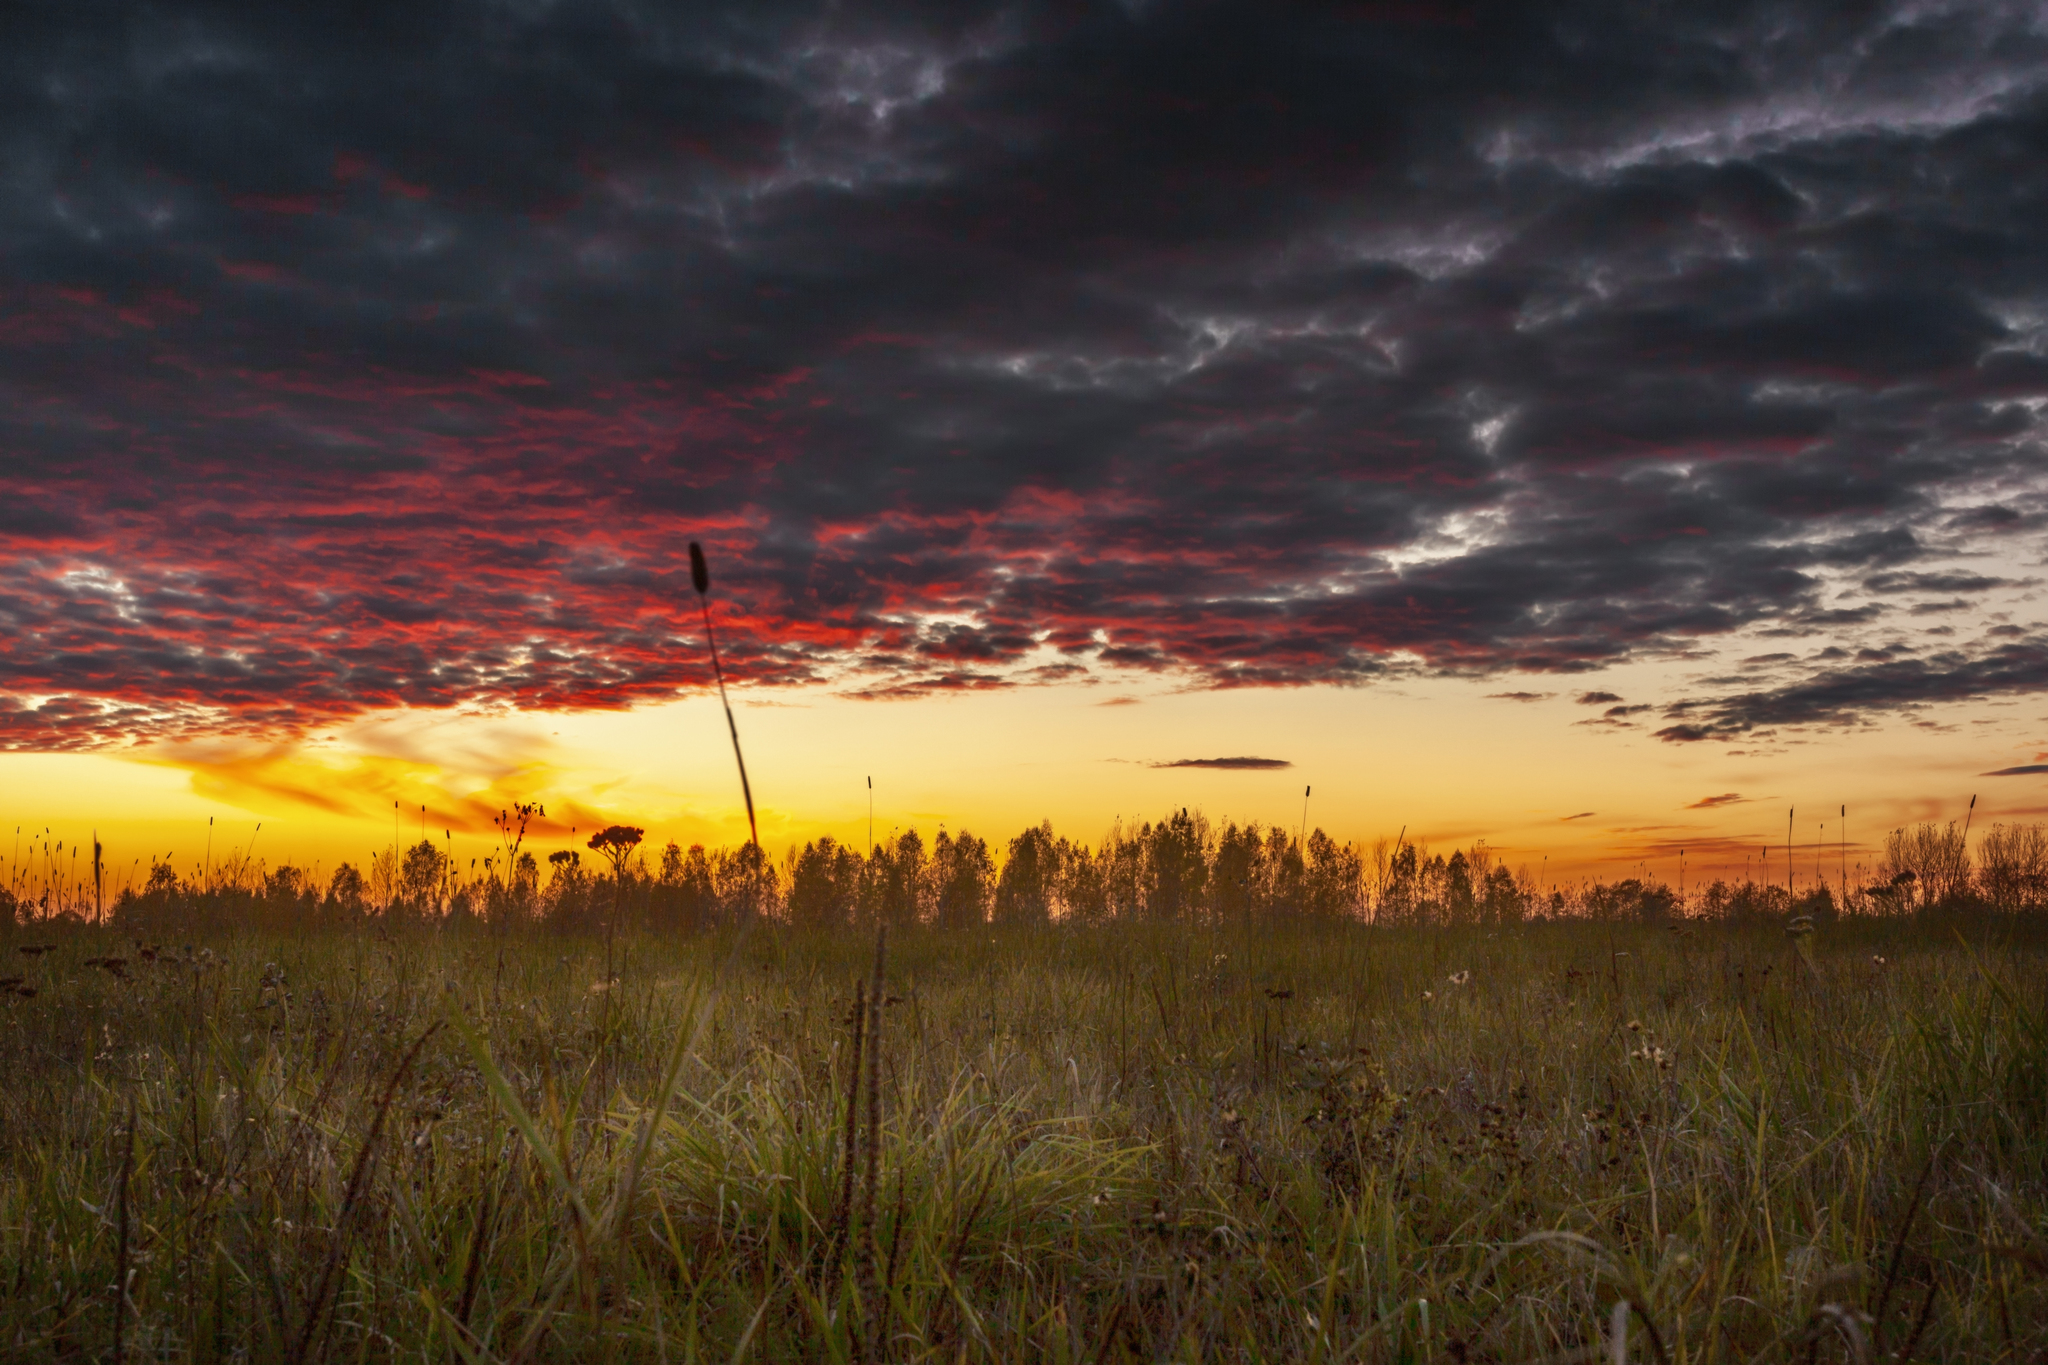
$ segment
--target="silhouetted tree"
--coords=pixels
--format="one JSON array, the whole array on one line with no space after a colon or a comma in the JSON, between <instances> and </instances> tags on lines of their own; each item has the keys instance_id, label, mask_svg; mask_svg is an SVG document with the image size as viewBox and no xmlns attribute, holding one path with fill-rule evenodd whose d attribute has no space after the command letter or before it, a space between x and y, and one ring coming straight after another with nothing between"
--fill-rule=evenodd
<instances>
[{"instance_id":1,"label":"silhouetted tree","mask_svg":"<svg viewBox=\"0 0 2048 1365\"><path fill-rule=\"evenodd\" d=\"M1011 841L995 894L994 919L1006 923L1043 923L1050 917L1059 886L1061 845L1055 841L1049 821L1028 829Z\"/></svg>"},{"instance_id":2,"label":"silhouetted tree","mask_svg":"<svg viewBox=\"0 0 2048 1365\"><path fill-rule=\"evenodd\" d=\"M428 838L423 840L406 850L398 870L397 898L403 907L417 914L437 913L440 908L440 892L446 873L446 854Z\"/></svg>"},{"instance_id":3,"label":"silhouetted tree","mask_svg":"<svg viewBox=\"0 0 2048 1365\"><path fill-rule=\"evenodd\" d=\"M1207 823L1184 808L1157 825L1142 829L1143 859L1142 903L1144 916L1155 921L1184 921L1198 919L1209 878Z\"/></svg>"},{"instance_id":4,"label":"silhouetted tree","mask_svg":"<svg viewBox=\"0 0 2048 1365\"><path fill-rule=\"evenodd\" d=\"M828 835L808 845L792 859L787 910L791 923L810 928L844 928L853 922L860 898L862 868L860 856Z\"/></svg>"},{"instance_id":5,"label":"silhouetted tree","mask_svg":"<svg viewBox=\"0 0 2048 1365\"><path fill-rule=\"evenodd\" d=\"M1441 898L1444 922L1455 924L1468 924L1475 919L1476 904L1472 883L1470 861L1464 851L1454 851L1443 870Z\"/></svg>"},{"instance_id":6,"label":"silhouetted tree","mask_svg":"<svg viewBox=\"0 0 2048 1365\"><path fill-rule=\"evenodd\" d=\"M780 907L781 889L774 869L759 845L750 842L733 849L721 850L711 864L712 883L720 917L729 923L745 923L755 919L774 915Z\"/></svg>"},{"instance_id":7,"label":"silhouetted tree","mask_svg":"<svg viewBox=\"0 0 2048 1365\"><path fill-rule=\"evenodd\" d=\"M718 906L711 864L703 844L692 844L687 853L671 841L663 851L658 882L658 895L666 927L693 930L709 926L717 918Z\"/></svg>"},{"instance_id":8,"label":"silhouetted tree","mask_svg":"<svg viewBox=\"0 0 2048 1365\"><path fill-rule=\"evenodd\" d=\"M1227 825L1217 840L1210 873L1211 901L1218 921L1233 924L1249 923L1259 911L1263 879L1263 841L1256 825L1239 826L1234 823Z\"/></svg>"},{"instance_id":9,"label":"silhouetted tree","mask_svg":"<svg viewBox=\"0 0 2048 1365\"><path fill-rule=\"evenodd\" d=\"M329 881L326 896L326 902L331 911L350 917L360 917L368 912L367 890L362 874L351 864L344 862L336 868Z\"/></svg>"},{"instance_id":10,"label":"silhouetted tree","mask_svg":"<svg viewBox=\"0 0 2048 1365\"><path fill-rule=\"evenodd\" d=\"M1523 917L1525 897L1515 878L1504 865L1494 865L1476 892L1479 901L1480 919L1489 924L1506 924L1519 922Z\"/></svg>"},{"instance_id":11,"label":"silhouetted tree","mask_svg":"<svg viewBox=\"0 0 2048 1365\"><path fill-rule=\"evenodd\" d=\"M1330 920L1349 918L1357 914L1362 904L1363 873L1362 862L1356 850L1338 844L1320 829L1315 829L1308 840L1304 873L1302 911L1313 917Z\"/></svg>"},{"instance_id":12,"label":"silhouetted tree","mask_svg":"<svg viewBox=\"0 0 2048 1365\"><path fill-rule=\"evenodd\" d=\"M1676 897L1669 885L1628 878L1614 883L1594 885L1584 896L1586 912L1596 919L1633 919L1647 923L1657 923L1668 919L1676 909Z\"/></svg>"},{"instance_id":13,"label":"silhouetted tree","mask_svg":"<svg viewBox=\"0 0 2048 1365\"><path fill-rule=\"evenodd\" d=\"M1101 857L1087 846L1061 838L1056 845L1058 874L1056 898L1061 916L1081 924L1098 924L1110 917L1109 895Z\"/></svg>"},{"instance_id":14,"label":"silhouetted tree","mask_svg":"<svg viewBox=\"0 0 2048 1365\"><path fill-rule=\"evenodd\" d=\"M915 830L906 830L891 844L878 846L867 861L863 875L860 902L860 917L864 923L905 926L917 923L925 916L929 895L927 862L924 843Z\"/></svg>"},{"instance_id":15,"label":"silhouetted tree","mask_svg":"<svg viewBox=\"0 0 2048 1365\"><path fill-rule=\"evenodd\" d=\"M970 927L986 923L995 880L994 864L985 842L964 831L955 838L941 830L933 845L930 875L933 892L933 923L950 928Z\"/></svg>"},{"instance_id":16,"label":"silhouetted tree","mask_svg":"<svg viewBox=\"0 0 2048 1365\"><path fill-rule=\"evenodd\" d=\"M1880 876L1897 886L1914 888L1920 904L1935 905L1961 900L1970 889L1971 875L1970 859L1962 829L1953 820L1937 827L1933 822L1888 832Z\"/></svg>"},{"instance_id":17,"label":"silhouetted tree","mask_svg":"<svg viewBox=\"0 0 2048 1365\"><path fill-rule=\"evenodd\" d=\"M1985 900L1994 908L2007 913L2037 910L2048 905L2048 832L2040 825L1997 825L1986 830L1978 846L1976 883Z\"/></svg>"},{"instance_id":18,"label":"silhouetted tree","mask_svg":"<svg viewBox=\"0 0 2048 1365\"><path fill-rule=\"evenodd\" d=\"M1390 857L1380 903L1376 911L1376 918L1390 924L1411 924L1419 922L1422 916L1422 895L1419 851L1415 845L1403 843Z\"/></svg>"}]
</instances>

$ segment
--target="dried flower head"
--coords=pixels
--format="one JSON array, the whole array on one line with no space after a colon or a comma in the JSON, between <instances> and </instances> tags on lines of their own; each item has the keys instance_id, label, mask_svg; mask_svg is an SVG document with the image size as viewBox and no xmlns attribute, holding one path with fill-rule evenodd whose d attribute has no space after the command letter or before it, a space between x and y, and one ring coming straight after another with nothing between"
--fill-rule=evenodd
<instances>
[{"instance_id":1,"label":"dried flower head","mask_svg":"<svg viewBox=\"0 0 2048 1365\"><path fill-rule=\"evenodd\" d=\"M1447 977L1450 984L1461 986L1469 981L1471 973L1469 969L1456 972Z\"/></svg>"}]
</instances>

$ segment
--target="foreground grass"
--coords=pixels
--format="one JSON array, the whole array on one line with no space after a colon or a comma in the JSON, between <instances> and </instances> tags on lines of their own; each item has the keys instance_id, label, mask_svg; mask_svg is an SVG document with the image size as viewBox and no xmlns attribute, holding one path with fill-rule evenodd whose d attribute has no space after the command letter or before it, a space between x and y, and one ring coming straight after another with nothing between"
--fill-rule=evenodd
<instances>
[{"instance_id":1,"label":"foreground grass","mask_svg":"<svg viewBox=\"0 0 2048 1365\"><path fill-rule=\"evenodd\" d=\"M774 926L686 942L622 941L618 984L604 990L603 942L454 932L217 939L146 962L136 946L77 932L38 958L0 947L34 995L0 1000L0 1354L145 1360L1610 1360L1714 1361L2040 1358L2048 1346L2048 952L2025 928L1853 920L1798 943L1774 928L1666 930L1581 924L1457 931L1054 929L912 934L890 943L871 1084L855 1084L851 1003L872 966L869 940L794 936ZM119 976L87 959L125 956Z\"/></svg>"}]
</instances>

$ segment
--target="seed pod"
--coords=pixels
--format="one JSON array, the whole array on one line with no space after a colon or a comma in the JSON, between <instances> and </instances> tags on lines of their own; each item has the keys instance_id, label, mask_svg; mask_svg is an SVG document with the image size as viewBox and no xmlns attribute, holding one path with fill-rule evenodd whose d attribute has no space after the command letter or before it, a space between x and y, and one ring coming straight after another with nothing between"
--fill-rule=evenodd
<instances>
[{"instance_id":1,"label":"seed pod","mask_svg":"<svg viewBox=\"0 0 2048 1365\"><path fill-rule=\"evenodd\" d=\"M709 584L708 569L704 555L699 542L692 541L689 546L692 580L695 590L702 596L707 594Z\"/></svg>"}]
</instances>

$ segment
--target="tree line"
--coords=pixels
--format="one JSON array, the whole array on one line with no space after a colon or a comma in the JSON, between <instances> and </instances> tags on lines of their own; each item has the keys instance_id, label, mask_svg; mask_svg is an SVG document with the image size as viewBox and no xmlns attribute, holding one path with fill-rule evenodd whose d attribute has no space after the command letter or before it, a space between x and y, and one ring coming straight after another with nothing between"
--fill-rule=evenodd
<instances>
[{"instance_id":1,"label":"tree line","mask_svg":"<svg viewBox=\"0 0 2048 1365\"><path fill-rule=\"evenodd\" d=\"M346 862L322 879L307 868L240 863L226 873L183 877L166 858L97 913L110 922L147 933L175 923L480 922L574 930L626 927L685 932L763 918L809 929L1135 921L1186 924L1254 923L1282 919L1412 925L1506 924L1541 918L1662 919L1901 913L1943 905L2020 912L2048 909L2048 836L2039 825L1996 826L1980 832L1974 850L1957 826L1923 825L1892 831L1874 876L1855 885L1815 875L1797 897L1783 885L1721 879L1680 892L1651 876L1540 886L1526 866L1512 871L1481 842L1443 855L1398 838L1363 846L1258 823L1215 825L1187 808L1156 822L1114 825L1094 846L1056 833L1047 821L997 846L969 832L895 832L866 851L826 835L771 859L755 845L644 848L638 829L614 825L589 841L602 858L563 848L540 858L509 834L499 854L460 867L447 846L428 839L375 853L362 868ZM0 892L0 919L28 923L95 918L92 905L29 899L13 888Z\"/></svg>"}]
</instances>

